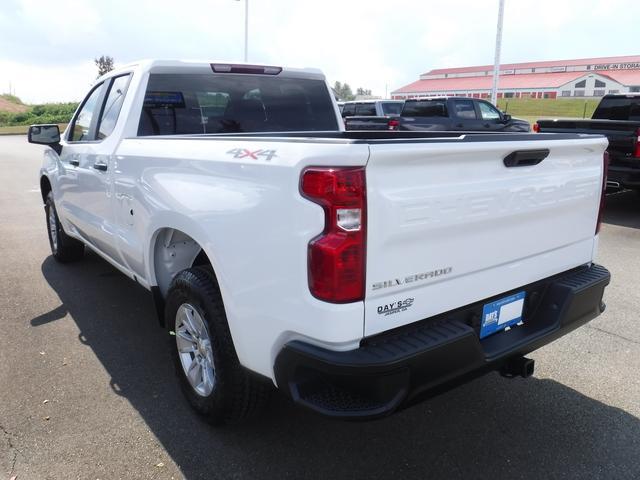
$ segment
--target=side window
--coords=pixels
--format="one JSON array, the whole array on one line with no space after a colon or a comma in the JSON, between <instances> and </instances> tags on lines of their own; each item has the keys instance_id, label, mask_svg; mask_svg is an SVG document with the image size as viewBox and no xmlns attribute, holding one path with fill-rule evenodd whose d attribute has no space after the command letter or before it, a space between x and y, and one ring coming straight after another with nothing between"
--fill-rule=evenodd
<instances>
[{"instance_id":1,"label":"side window","mask_svg":"<svg viewBox=\"0 0 640 480\"><path fill-rule=\"evenodd\" d=\"M130 74L113 78L106 100L101 118L99 123L98 132L98 139L101 140L110 135L115 127L127 90L130 78Z\"/></svg>"},{"instance_id":2,"label":"side window","mask_svg":"<svg viewBox=\"0 0 640 480\"><path fill-rule=\"evenodd\" d=\"M476 113L474 108L473 101L469 100L454 100L455 109L455 113L458 118L469 119L473 120L477 119Z\"/></svg>"},{"instance_id":3,"label":"side window","mask_svg":"<svg viewBox=\"0 0 640 480\"><path fill-rule=\"evenodd\" d=\"M479 102L480 112L483 120L495 120L501 118L500 112L490 104L485 102Z\"/></svg>"},{"instance_id":4,"label":"side window","mask_svg":"<svg viewBox=\"0 0 640 480\"><path fill-rule=\"evenodd\" d=\"M73 126L69 136L69 141L73 142L78 141L86 141L95 139L95 131L92 131L94 115L98 113L100 106L99 101L102 97L102 93L104 84L100 84L93 89L84 102L73 123Z\"/></svg>"}]
</instances>

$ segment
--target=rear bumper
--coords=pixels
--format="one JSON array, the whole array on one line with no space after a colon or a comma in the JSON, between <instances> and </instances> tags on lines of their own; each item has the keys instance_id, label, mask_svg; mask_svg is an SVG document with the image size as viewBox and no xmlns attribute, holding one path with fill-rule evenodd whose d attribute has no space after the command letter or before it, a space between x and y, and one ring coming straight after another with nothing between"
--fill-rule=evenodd
<instances>
[{"instance_id":1,"label":"rear bumper","mask_svg":"<svg viewBox=\"0 0 640 480\"><path fill-rule=\"evenodd\" d=\"M610 280L610 274L604 267L594 265L570 271L519 289L527 291L528 304L525 308L523 325L479 340L477 311L490 299L429 319L423 320L397 330L363 340L359 349L343 352L332 351L299 341L287 343L277 357L274 365L277 385L297 403L327 416L354 419L368 419L386 415L409 404L426 392L448 387L492 370L499 369L509 360L526 354L566 334L597 316L604 310L603 293Z\"/></svg>"},{"instance_id":2,"label":"rear bumper","mask_svg":"<svg viewBox=\"0 0 640 480\"><path fill-rule=\"evenodd\" d=\"M624 188L635 189L640 188L640 168L627 167L625 166L610 165L608 170L607 177L608 186L613 186L610 184L615 183L619 184L620 188Z\"/></svg>"}]
</instances>

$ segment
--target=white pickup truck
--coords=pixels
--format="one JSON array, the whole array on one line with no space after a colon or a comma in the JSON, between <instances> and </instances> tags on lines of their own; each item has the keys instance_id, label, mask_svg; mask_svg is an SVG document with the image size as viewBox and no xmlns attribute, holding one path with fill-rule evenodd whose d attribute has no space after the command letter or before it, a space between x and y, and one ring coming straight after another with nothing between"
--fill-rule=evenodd
<instances>
[{"instance_id":1,"label":"white pickup truck","mask_svg":"<svg viewBox=\"0 0 640 480\"><path fill-rule=\"evenodd\" d=\"M161 322L167 328L179 378L189 402L212 423L238 421L261 407L274 385L299 404L331 417L370 418L390 414L429 393L495 369L507 376L530 376L534 363L524 355L598 316L604 309L603 292L611 277L606 269L594 263L606 173L605 137L571 134L467 134L463 132L346 132L324 76L318 70L170 61L147 61L123 67L98 79L62 135L54 124L31 126L28 141L46 145L40 183L53 256L62 263L81 259L87 247L153 294Z\"/></svg>"}]
</instances>

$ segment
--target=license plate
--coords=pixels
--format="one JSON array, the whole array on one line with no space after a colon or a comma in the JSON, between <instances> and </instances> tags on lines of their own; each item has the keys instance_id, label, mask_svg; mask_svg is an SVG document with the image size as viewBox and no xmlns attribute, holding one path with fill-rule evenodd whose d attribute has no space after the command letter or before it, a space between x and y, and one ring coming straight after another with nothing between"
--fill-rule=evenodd
<instances>
[{"instance_id":1,"label":"license plate","mask_svg":"<svg viewBox=\"0 0 640 480\"><path fill-rule=\"evenodd\" d=\"M484 338L492 334L505 329L521 322L525 296L525 292L520 292L509 296L484 305L480 333L480 339Z\"/></svg>"}]
</instances>

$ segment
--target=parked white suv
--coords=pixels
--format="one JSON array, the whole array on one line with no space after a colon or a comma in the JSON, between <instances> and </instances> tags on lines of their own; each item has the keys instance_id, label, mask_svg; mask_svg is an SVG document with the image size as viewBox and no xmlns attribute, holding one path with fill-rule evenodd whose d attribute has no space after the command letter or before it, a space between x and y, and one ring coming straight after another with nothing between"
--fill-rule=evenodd
<instances>
[{"instance_id":1,"label":"parked white suv","mask_svg":"<svg viewBox=\"0 0 640 480\"><path fill-rule=\"evenodd\" d=\"M506 375L531 375L533 364L523 356L602 313L602 296L610 274L594 262L605 172L603 158L607 140L600 136L405 132L345 132L330 89L320 71L263 66L164 61L148 61L129 65L100 78L84 100L62 136L55 125L31 126L28 141L51 146L45 150L40 181L53 256L62 263L81 259L87 246L137 283L152 291L161 320L170 334L172 353L184 392L195 409L214 423L240 420L259 408L274 385L302 405L332 417L369 418L388 414L410 403L423 391L498 369Z\"/></svg>"}]
</instances>

